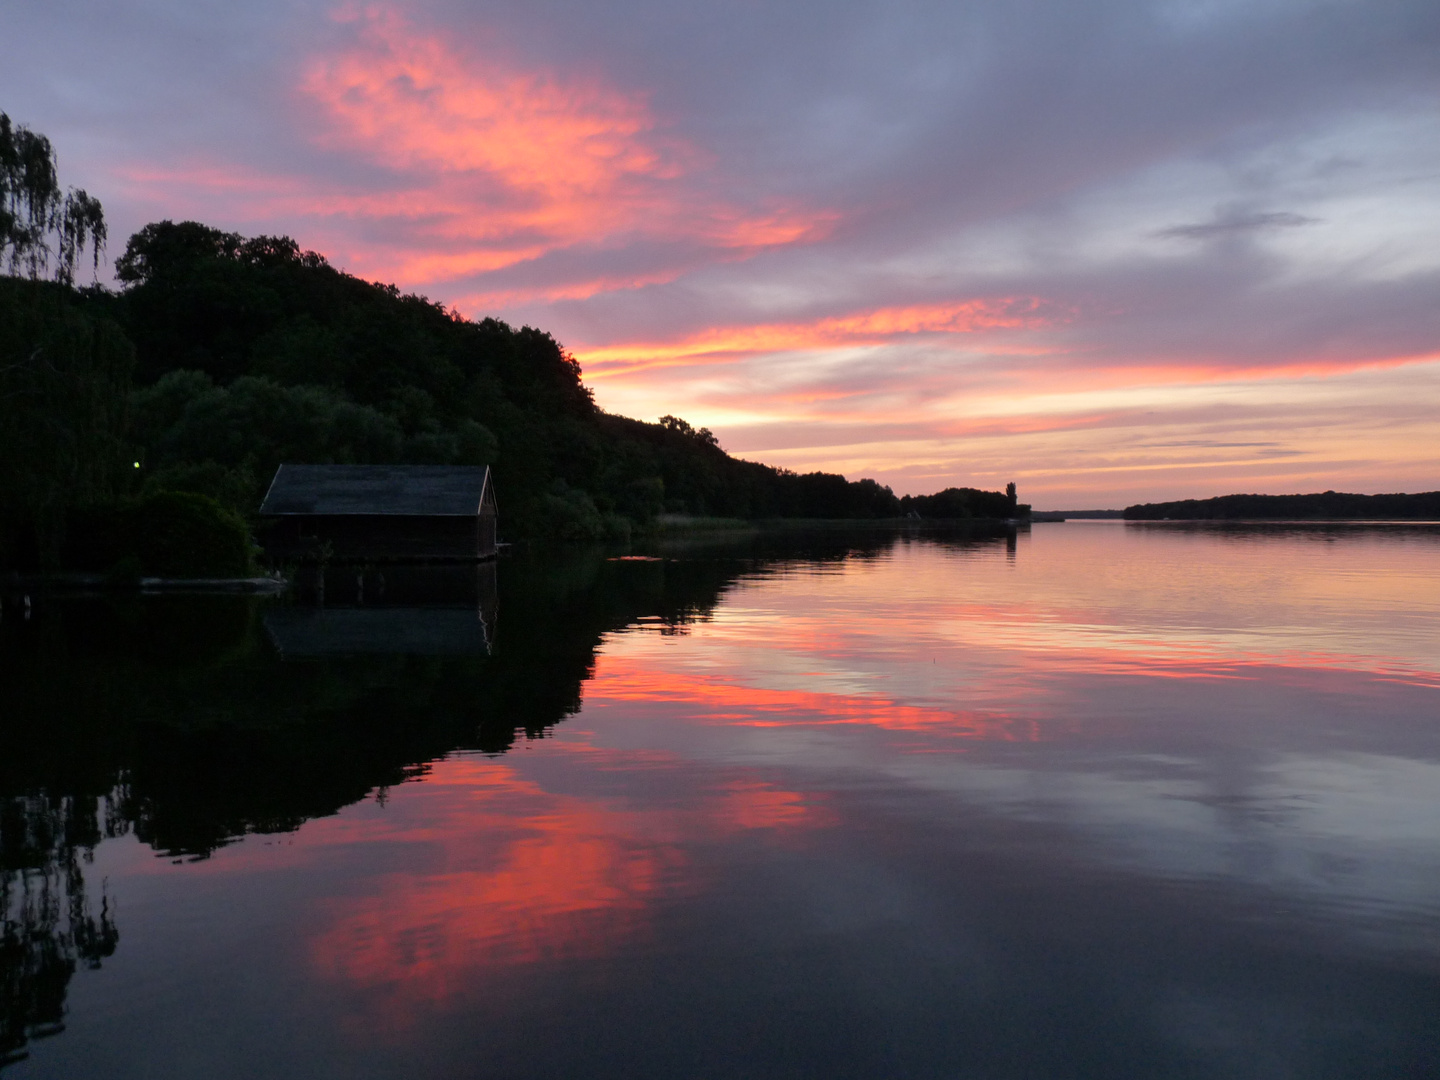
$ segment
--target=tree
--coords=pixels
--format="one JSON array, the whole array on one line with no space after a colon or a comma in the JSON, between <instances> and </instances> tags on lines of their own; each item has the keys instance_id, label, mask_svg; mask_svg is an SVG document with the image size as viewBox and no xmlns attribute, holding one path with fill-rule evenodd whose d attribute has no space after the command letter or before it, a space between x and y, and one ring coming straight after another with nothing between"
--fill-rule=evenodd
<instances>
[{"instance_id":1,"label":"tree","mask_svg":"<svg viewBox=\"0 0 1440 1080\"><path fill-rule=\"evenodd\" d=\"M9 116L0 111L0 258L14 275L23 273L33 279L49 275L53 259L55 281L72 285L75 268L87 246L91 247L95 274L108 236L101 203L81 189L60 190L55 152L48 138L22 125L13 125Z\"/></svg>"},{"instance_id":2,"label":"tree","mask_svg":"<svg viewBox=\"0 0 1440 1080\"><path fill-rule=\"evenodd\" d=\"M32 561L15 553L38 544L34 558L45 566L57 560L65 515L69 507L110 500L123 491L132 462L127 455L128 397L135 350L114 321L90 313L87 299L62 286L0 278L0 477L0 560Z\"/></svg>"},{"instance_id":3,"label":"tree","mask_svg":"<svg viewBox=\"0 0 1440 1080\"><path fill-rule=\"evenodd\" d=\"M679 433L691 438L705 446L719 448L718 440L708 428L695 429L686 420L668 414L661 417L658 423L668 431Z\"/></svg>"}]
</instances>

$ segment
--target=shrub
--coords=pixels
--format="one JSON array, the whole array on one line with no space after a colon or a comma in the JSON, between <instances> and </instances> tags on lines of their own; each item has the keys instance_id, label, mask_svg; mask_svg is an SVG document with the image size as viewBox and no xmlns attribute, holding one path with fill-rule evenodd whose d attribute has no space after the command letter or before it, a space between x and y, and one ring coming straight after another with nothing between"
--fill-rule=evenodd
<instances>
[{"instance_id":1,"label":"shrub","mask_svg":"<svg viewBox=\"0 0 1440 1080\"><path fill-rule=\"evenodd\" d=\"M606 524L604 518L589 495L583 491L569 487L563 480L555 480L548 491L536 502L537 534L547 539L578 541L603 539L606 533Z\"/></svg>"},{"instance_id":2,"label":"shrub","mask_svg":"<svg viewBox=\"0 0 1440 1080\"><path fill-rule=\"evenodd\" d=\"M136 565L145 576L186 577L229 577L245 575L254 571L250 533L243 519L206 496L190 493L164 491L114 505L84 508L71 513L63 558L68 569L110 572L123 565L128 571Z\"/></svg>"}]
</instances>

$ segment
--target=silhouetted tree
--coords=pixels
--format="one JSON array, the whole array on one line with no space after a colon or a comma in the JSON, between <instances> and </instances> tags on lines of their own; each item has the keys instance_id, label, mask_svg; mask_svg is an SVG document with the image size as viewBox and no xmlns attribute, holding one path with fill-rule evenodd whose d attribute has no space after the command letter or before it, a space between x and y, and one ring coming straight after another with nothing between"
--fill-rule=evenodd
<instances>
[{"instance_id":1,"label":"silhouetted tree","mask_svg":"<svg viewBox=\"0 0 1440 1080\"><path fill-rule=\"evenodd\" d=\"M12 272L38 278L49 274L53 259L55 280L68 284L73 282L76 265L87 246L91 248L95 273L108 235L101 204L82 189L60 187L54 149L46 137L22 125L14 125L8 115L0 111L0 256Z\"/></svg>"},{"instance_id":2,"label":"silhouetted tree","mask_svg":"<svg viewBox=\"0 0 1440 1080\"><path fill-rule=\"evenodd\" d=\"M718 447L718 438L707 428L696 429L686 421L678 417L668 414L659 418L659 424L666 430L680 434L693 439L701 445L711 447Z\"/></svg>"}]
</instances>

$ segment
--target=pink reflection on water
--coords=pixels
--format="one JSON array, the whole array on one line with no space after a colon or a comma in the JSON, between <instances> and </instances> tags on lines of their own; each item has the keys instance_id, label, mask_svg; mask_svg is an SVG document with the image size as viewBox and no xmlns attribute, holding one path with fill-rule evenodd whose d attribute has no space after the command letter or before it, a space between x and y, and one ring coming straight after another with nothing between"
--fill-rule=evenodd
<instances>
[{"instance_id":1,"label":"pink reflection on water","mask_svg":"<svg viewBox=\"0 0 1440 1080\"><path fill-rule=\"evenodd\" d=\"M358 830L339 819L312 823L306 830L308 845L374 843L401 846L423 854L404 870L366 878L364 892L327 901L309 950L312 967L322 979L363 991L363 1024L370 1030L402 1030L422 1011L459 997L509 968L580 960L644 946L650 908L657 899L695 887L686 848L748 831L806 828L823 819L810 799L754 778L719 782L696 792L681 806L556 793L501 762L472 756L438 762L423 783L396 790L387 813L400 801L409 823L398 828ZM578 757L587 770L615 764L619 755L578 742L549 743L549 752ZM649 768L667 763L663 755L650 754Z\"/></svg>"},{"instance_id":2,"label":"pink reflection on water","mask_svg":"<svg viewBox=\"0 0 1440 1080\"><path fill-rule=\"evenodd\" d=\"M1035 738L1034 729L1017 717L973 711L907 705L874 695L853 695L767 687L729 680L734 676L697 675L686 671L647 666L628 656L608 656L586 698L591 707L664 704L668 710L676 710L688 720L747 727L784 727L802 724L864 724L897 731L932 731L981 739L1026 740Z\"/></svg>"},{"instance_id":3,"label":"pink reflection on water","mask_svg":"<svg viewBox=\"0 0 1440 1080\"><path fill-rule=\"evenodd\" d=\"M801 566L745 579L688 634L620 633L607 638L584 690L585 710L540 746L553 773L528 770L516 756L500 761L463 757L437 763L421 782L396 791L384 825L335 819L306 827L307 844L379 843L407 849L404 868L366 878L356 894L327 901L308 956L322 979L359 991L366 1025L402 1029L420 1012L526 968L642 951L653 944L656 907L709 886L701 849L748 833L766 843L800 842L831 823L824 780L814 773L776 773L763 764L800 762L805 752L776 749L788 729L813 728L864 738L852 759L883 765L886 755L959 754L1004 744L1033 762L1042 746L1098 735L1145 740L1153 752L1179 753L1137 722L1167 723L1166 705L1205 681L1358 693L1381 680L1440 688L1440 653L1425 632L1440 611L1437 546L1361 542L1338 550L1305 538L1238 546L1215 558L1217 543L1114 527L1024 538L1011 560L1002 547L963 549L904 543L882 557L813 569ZM1118 814L1127 837L1175 816L1173 791L1092 792L1077 780L1066 820ZM1127 714L1107 715L1106 680L1161 687ZM667 777L680 788L658 798L649 785ZM584 773L591 782L567 786L563 767ZM1090 712L1074 714L1073 699L1089 693Z\"/></svg>"}]
</instances>

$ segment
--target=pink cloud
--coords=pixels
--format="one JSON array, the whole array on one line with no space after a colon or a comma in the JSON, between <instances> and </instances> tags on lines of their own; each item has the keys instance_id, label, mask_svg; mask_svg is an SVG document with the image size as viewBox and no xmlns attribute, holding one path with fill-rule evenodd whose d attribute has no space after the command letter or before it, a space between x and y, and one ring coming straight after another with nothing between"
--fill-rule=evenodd
<instances>
[{"instance_id":1,"label":"pink cloud","mask_svg":"<svg viewBox=\"0 0 1440 1080\"><path fill-rule=\"evenodd\" d=\"M588 373L603 376L658 367L685 366L693 363L778 353L882 344L900 338L925 334L971 334L989 330L1017 330L1053 322L1054 316L1045 314L1043 301L1032 297L973 298L950 302L881 307L808 321L754 324L712 328L671 340L624 343L593 347L578 347L575 351Z\"/></svg>"},{"instance_id":2,"label":"pink cloud","mask_svg":"<svg viewBox=\"0 0 1440 1080\"><path fill-rule=\"evenodd\" d=\"M424 251L397 252L405 276L434 282L489 271L571 246L621 243L640 238L687 241L708 248L749 251L794 243L824 231L832 217L786 206L739 206L706 190L707 155L686 141L666 134L646 95L609 85L600 79L513 66L494 48L481 57L466 55L440 36L423 33L383 7L344 17L353 34L347 49L312 59L300 83L300 93L317 105L328 126L318 139L323 146L369 160L413 182L394 205L358 206L356 212L410 216ZM560 294L575 295L573 282Z\"/></svg>"},{"instance_id":3,"label":"pink cloud","mask_svg":"<svg viewBox=\"0 0 1440 1080\"><path fill-rule=\"evenodd\" d=\"M627 272L598 268L521 286L488 281L483 289L450 289L478 307L508 298L573 299L675 279L695 264L694 252L730 261L772 248L813 241L829 232L837 215L778 199L739 200L726 193L709 154L669 132L646 94L618 87L600 78L519 64L493 41L482 55L467 53L444 33L423 31L383 5L337 15L343 43L311 55L294 77L299 136L328 157L285 171L200 156L177 164L120 166L116 171L133 199L174 217L181 213L254 224L253 231L290 231L352 272L414 288L460 282L571 249L606 250L649 244L658 250L649 267ZM334 158L352 165L336 174Z\"/></svg>"}]
</instances>

